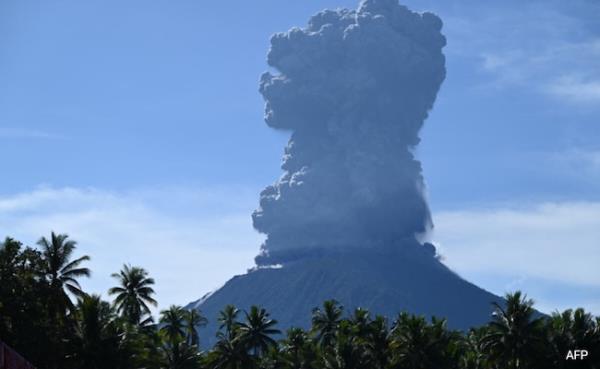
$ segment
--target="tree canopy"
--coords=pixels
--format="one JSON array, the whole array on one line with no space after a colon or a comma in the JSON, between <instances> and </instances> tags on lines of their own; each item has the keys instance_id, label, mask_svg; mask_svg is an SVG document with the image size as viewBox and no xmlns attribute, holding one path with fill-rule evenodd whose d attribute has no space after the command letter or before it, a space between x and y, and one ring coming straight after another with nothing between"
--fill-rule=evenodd
<instances>
[{"instance_id":1,"label":"tree canopy","mask_svg":"<svg viewBox=\"0 0 600 369\"><path fill-rule=\"evenodd\" d=\"M9 237L0 243L0 338L40 369L202 369L277 369L529 369L600 368L600 319L582 309L570 309L545 316L535 310L533 301L520 292L507 294L503 304L490 305L490 322L465 332L450 329L443 318L417 316L404 311L393 317L374 316L364 308L347 310L335 300L324 301L322 306L313 308L310 327L292 327L283 333L275 318L263 307L257 306L241 309L232 305L224 306L218 317L205 317L201 311L174 305L160 312L158 323L153 319L153 307L158 306L153 288L154 280L143 267L124 265L114 276L116 284L107 291L113 301L106 301L99 295L87 294L78 281L92 274L85 264L91 257L77 255L77 243L66 235L52 232L49 238L42 237L35 247L28 247ZM218 341L213 348L201 347L198 330L203 328L210 318L219 323ZM583 360L566 361L567 353L574 349L587 350L590 355Z\"/></svg>"}]
</instances>

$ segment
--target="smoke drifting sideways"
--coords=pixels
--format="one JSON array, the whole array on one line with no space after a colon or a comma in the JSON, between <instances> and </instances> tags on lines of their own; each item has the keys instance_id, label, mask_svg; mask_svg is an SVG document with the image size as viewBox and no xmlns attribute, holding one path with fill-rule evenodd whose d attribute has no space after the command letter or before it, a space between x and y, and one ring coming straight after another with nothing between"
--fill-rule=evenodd
<instances>
[{"instance_id":1,"label":"smoke drifting sideways","mask_svg":"<svg viewBox=\"0 0 600 369\"><path fill-rule=\"evenodd\" d=\"M306 29L295 28L272 36L268 63L278 74L264 73L261 78L260 91L266 101L265 120L271 128L292 131L291 137L285 151L282 168L285 172L278 182L262 190L259 209L252 214L255 230L268 235L262 247L262 255L314 248L358 248L395 245L428 231L432 226L430 212L423 194L424 186L420 162L412 154L420 140L419 132L433 105L439 88L445 77L445 58L441 50L447 41L441 33L442 21L432 13L414 13L394 0L367 0L362 2L357 10L326 10L312 17Z\"/></svg>"}]
</instances>

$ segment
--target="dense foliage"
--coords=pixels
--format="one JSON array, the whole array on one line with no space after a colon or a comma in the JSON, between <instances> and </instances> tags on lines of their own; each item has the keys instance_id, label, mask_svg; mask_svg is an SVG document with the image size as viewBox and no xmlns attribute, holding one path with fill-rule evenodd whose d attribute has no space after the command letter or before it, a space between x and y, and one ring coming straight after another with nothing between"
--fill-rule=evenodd
<instances>
[{"instance_id":1,"label":"dense foliage","mask_svg":"<svg viewBox=\"0 0 600 369\"><path fill-rule=\"evenodd\" d=\"M90 270L85 267L88 256L75 257L76 243L66 236L52 233L49 239L41 238L37 248L25 247L19 242L7 237L0 245L0 339L14 348L40 369L62 369L79 368L94 369L179 368L250 369L254 368L311 369L503 369L600 368L600 320L580 309L557 312L548 317L535 312L532 302L519 292L506 295L506 304L492 306L489 324L464 332L449 330L444 319L422 317L401 313L392 320L371 314L363 308L348 312L334 300L328 301L312 311L312 327L308 330L294 327L283 333L278 330L277 323L265 309L255 306L243 312L232 306L225 306L218 318L220 326L217 345L207 351L201 351L198 331L208 322L199 311L188 311L177 305L161 311L159 321L154 322L150 307L156 305L153 287L154 281L143 268L126 265L114 276L116 285L108 291L113 302L103 301L100 296L84 293L77 279L90 276ZM568 351L585 348L591 354L585 360L565 361Z\"/></svg>"}]
</instances>

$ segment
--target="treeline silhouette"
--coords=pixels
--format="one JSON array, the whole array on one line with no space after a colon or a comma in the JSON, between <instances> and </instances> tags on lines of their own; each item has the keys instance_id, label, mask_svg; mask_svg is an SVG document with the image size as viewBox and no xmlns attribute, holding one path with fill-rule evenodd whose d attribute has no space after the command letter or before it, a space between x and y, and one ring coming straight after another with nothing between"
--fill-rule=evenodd
<instances>
[{"instance_id":1,"label":"treeline silhouette","mask_svg":"<svg viewBox=\"0 0 600 369\"><path fill-rule=\"evenodd\" d=\"M364 308L346 312L340 304L332 300L313 310L311 329L292 328L282 333L266 310L255 305L245 312L226 305L218 318L220 326L215 347L201 351L198 332L208 321L198 310L188 311L177 305L161 312L157 323L151 315L151 306L157 305L153 288L154 281L143 268L126 265L114 275L116 285L108 290L111 302L83 291L78 280L91 274L85 264L89 256L75 257L76 243L63 234L52 233L50 238L41 238L34 249L8 237L0 245L0 338L19 352L39 369L67 369L74 368L97 369L193 369L197 368L234 369L271 368L296 369L521 369L600 368L600 319L580 309L554 313L550 316L540 315L533 307L533 302L519 292L506 295L506 304L490 306L490 324L463 332L449 329L444 319L428 319L405 313L389 318L372 315ZM568 352L576 349L589 351L589 356L583 360L566 360Z\"/></svg>"}]
</instances>

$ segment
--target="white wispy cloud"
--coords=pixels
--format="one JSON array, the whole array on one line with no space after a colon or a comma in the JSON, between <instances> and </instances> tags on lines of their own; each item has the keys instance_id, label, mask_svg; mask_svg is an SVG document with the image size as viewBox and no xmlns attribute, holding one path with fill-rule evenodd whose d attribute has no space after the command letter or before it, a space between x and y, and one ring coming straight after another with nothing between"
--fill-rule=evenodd
<instances>
[{"instance_id":1,"label":"white wispy cloud","mask_svg":"<svg viewBox=\"0 0 600 369\"><path fill-rule=\"evenodd\" d=\"M484 70L494 75L496 83L502 86L514 86L525 87L556 98L560 101L586 104L600 102L600 69L596 61L600 58L600 40L596 38L592 38L581 41L553 40L545 43L539 48L519 48L515 44L512 49L488 51L483 52L480 56Z\"/></svg>"},{"instance_id":2,"label":"white wispy cloud","mask_svg":"<svg viewBox=\"0 0 600 369\"><path fill-rule=\"evenodd\" d=\"M600 291L600 251L600 202L565 202L522 206L449 211L435 213L436 232L435 237L446 263L462 275L498 293L518 288L525 290L541 291L539 296L535 296L544 307L551 308L560 299L565 306L582 305L595 310L600 304L600 298L581 300L574 298L565 299L563 295L569 290ZM541 290L540 283L555 285L556 289Z\"/></svg>"},{"instance_id":3,"label":"white wispy cloud","mask_svg":"<svg viewBox=\"0 0 600 369\"><path fill-rule=\"evenodd\" d=\"M480 7L473 11L456 14L450 13L445 17L446 28L450 42L448 48L449 55L479 59L482 71L490 75L496 87L517 87L532 90L564 102L593 105L600 102L600 66L598 62L600 55L600 36L587 26L589 18L600 11L599 5L592 2L563 3L555 1L522 3L517 6L507 6L500 3L495 6Z\"/></svg>"},{"instance_id":4,"label":"white wispy cloud","mask_svg":"<svg viewBox=\"0 0 600 369\"><path fill-rule=\"evenodd\" d=\"M253 265L253 259L263 238L252 229L250 215L256 197L243 189L225 189L197 190L186 188L149 189L122 193L91 189L63 188L41 188L34 191L8 196L0 196L0 231L31 245L41 236L48 235L51 230L68 234L79 243L78 253L92 255L90 266L94 273L92 278L83 282L84 287L91 291L103 294L114 283L109 274L119 270L124 262L145 267L157 281L156 289L161 308L172 304L184 304L219 286L234 275L243 273Z\"/></svg>"},{"instance_id":5,"label":"white wispy cloud","mask_svg":"<svg viewBox=\"0 0 600 369\"><path fill-rule=\"evenodd\" d=\"M558 97L562 97L574 102L591 103L596 103L600 102L600 78L597 80L590 80L588 81L583 78L569 75L565 75L552 82L548 86L548 92Z\"/></svg>"},{"instance_id":6,"label":"white wispy cloud","mask_svg":"<svg viewBox=\"0 0 600 369\"><path fill-rule=\"evenodd\" d=\"M40 188L33 191L0 197L0 230L31 245L41 236L48 235L51 230L67 233L79 242L78 253L91 254L93 277L82 284L89 291L103 293L115 282L109 276L127 262L146 267L157 281L158 298L163 308L173 303L185 304L220 286L234 275L243 273L253 265L253 259L263 238L252 229L249 213L255 208L257 189L229 188L196 189L188 188L158 188L119 192L88 188ZM468 279L496 293L519 289L530 292L545 311L572 306L583 306L599 313L600 299L595 297L600 290L600 255L598 248L600 241L600 203L588 202L543 203L530 206L483 208L438 212L434 214L436 228L434 239L449 266Z\"/></svg>"}]
</instances>

